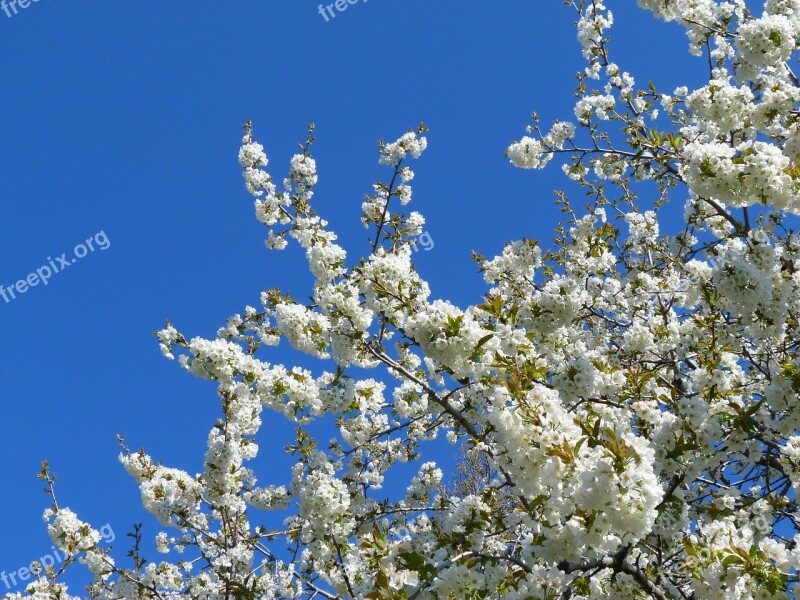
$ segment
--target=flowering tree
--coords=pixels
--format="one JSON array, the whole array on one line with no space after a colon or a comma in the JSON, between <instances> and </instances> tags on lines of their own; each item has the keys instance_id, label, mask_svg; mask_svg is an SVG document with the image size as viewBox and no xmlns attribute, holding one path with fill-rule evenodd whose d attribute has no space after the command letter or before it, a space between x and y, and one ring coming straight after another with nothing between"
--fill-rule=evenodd
<instances>
[{"instance_id":1,"label":"flowering tree","mask_svg":"<svg viewBox=\"0 0 800 600\"><path fill-rule=\"evenodd\" d=\"M361 220L372 232L370 254L354 264L312 206L317 174L311 152L313 126L281 187L266 173L267 159L247 124L239 157L269 248L280 251L292 240L304 249L315 280L309 305L276 290L263 292L260 306L231 317L214 339L188 339L169 324L157 334L164 354L195 375L217 383L223 416L209 433L204 471L196 476L158 464L143 452L122 451L121 462L140 487L143 502L166 529L155 540L166 561L145 562L134 547L132 565L117 564L99 544L99 533L56 502L46 514L51 538L69 561L85 563L94 576L89 592L95 598L385 598L688 599L793 597L800 566L796 488L800 483L800 324L800 238L789 223L800 210L800 82L789 66L800 31L800 0L767 0L760 17L741 0L638 0L659 18L684 25L692 54L707 56L709 79L701 88L662 94L651 84L643 88L610 57L607 32L614 18L601 0L572 2L587 68L580 77L574 123L558 122L545 133L537 119L506 154L517 167L538 168L563 155L565 174L588 192L589 204L579 211L561 194L565 219L550 249L528 239L509 244L495 259L474 256L489 287L482 303L463 310L444 300L434 300L411 260L411 241L423 230L423 216L403 209L411 199L412 161L427 145L423 126L378 149L390 176L363 202ZM424 462L402 497L388 498L379 489L395 463L417 461L437 435L465 447L476 463L456 492L433 462ZM280 413L298 429L290 480L262 483L246 464L255 457L264 410ZM321 374L263 361L263 348L283 342L330 365ZM27 591L36 598L71 597L51 567ZM684 225L672 236L659 231L659 216L684 201ZM324 417L334 417L339 434L331 442L314 439L307 426ZM284 528L270 529L250 525L271 509L291 511Z\"/></svg>"}]
</instances>

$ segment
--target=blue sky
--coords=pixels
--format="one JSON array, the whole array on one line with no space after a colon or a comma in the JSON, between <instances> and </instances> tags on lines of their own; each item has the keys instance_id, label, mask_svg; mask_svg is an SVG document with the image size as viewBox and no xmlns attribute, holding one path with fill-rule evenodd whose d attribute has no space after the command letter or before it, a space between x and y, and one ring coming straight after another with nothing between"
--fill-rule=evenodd
<instances>
[{"instance_id":1,"label":"blue sky","mask_svg":"<svg viewBox=\"0 0 800 600\"><path fill-rule=\"evenodd\" d=\"M195 379L161 356L152 332L169 319L186 335L212 337L225 318L258 301L260 290L279 286L307 298L310 280L298 251L268 254L236 161L242 122L253 119L256 138L267 147L273 175L280 179L310 120L317 124L318 210L339 234L352 259L368 249L359 214L362 197L388 171L377 164L377 140L394 139L423 120L430 127L428 152L417 162L413 208L425 214L434 249L415 255L421 273L431 281L433 296L464 305L478 301L485 289L470 257L471 249L494 256L506 241L527 237L549 240L559 217L551 190L566 185L558 167L531 173L512 168L502 154L509 143L522 135L535 109L545 122L572 116L574 75L583 66L573 26L575 15L558 0L498 2L407 0L359 2L326 21L311 0L143 3L42 0L9 17L0 11L2 116L0 120L0 203L0 283L7 288L91 237L96 251L7 303L0 297L0 375L3 403L0 473L0 570L13 571L48 552L51 545L40 517L48 501L34 475L45 458L58 474L59 500L96 525L111 524L124 551L131 523L143 521L147 538L159 529L142 509L136 488L117 462L116 433L125 433L132 448L144 447L156 459L194 473L201 469L206 436L219 412L213 385ZM611 1L619 25L613 31L617 60L644 83L651 78L665 91L703 77L703 61L689 58L681 29L654 21L630 1ZM279 451L291 424L271 417L264 428L264 452ZM262 472L263 481L287 482L287 471ZM99 232L110 244L100 250Z\"/></svg>"}]
</instances>

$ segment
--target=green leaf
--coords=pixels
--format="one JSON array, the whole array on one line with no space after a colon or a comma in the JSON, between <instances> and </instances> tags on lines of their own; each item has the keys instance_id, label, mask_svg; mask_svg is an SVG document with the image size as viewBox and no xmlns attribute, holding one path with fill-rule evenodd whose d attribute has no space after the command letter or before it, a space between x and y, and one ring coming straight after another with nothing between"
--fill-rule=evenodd
<instances>
[{"instance_id":1,"label":"green leaf","mask_svg":"<svg viewBox=\"0 0 800 600\"><path fill-rule=\"evenodd\" d=\"M480 348L484 345L491 339L495 336L491 333L480 339L476 347L476 350Z\"/></svg>"},{"instance_id":2,"label":"green leaf","mask_svg":"<svg viewBox=\"0 0 800 600\"><path fill-rule=\"evenodd\" d=\"M727 567L737 565L741 565L745 562L743 558L736 554L732 553L727 555L722 559L721 563L723 567Z\"/></svg>"}]
</instances>

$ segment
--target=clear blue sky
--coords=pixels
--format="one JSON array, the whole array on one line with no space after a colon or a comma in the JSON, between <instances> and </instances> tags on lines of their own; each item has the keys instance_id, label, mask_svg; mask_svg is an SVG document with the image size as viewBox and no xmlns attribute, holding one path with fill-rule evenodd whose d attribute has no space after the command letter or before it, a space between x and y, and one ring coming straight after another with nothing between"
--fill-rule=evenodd
<instances>
[{"instance_id":1,"label":"clear blue sky","mask_svg":"<svg viewBox=\"0 0 800 600\"><path fill-rule=\"evenodd\" d=\"M298 252L268 253L236 160L242 122L253 119L256 137L267 147L273 175L280 180L309 120L317 123L318 210L338 231L352 258L367 250L366 234L358 220L362 195L388 172L377 164L376 140L393 139L423 120L430 128L428 152L417 163L413 209L425 213L435 248L415 255L421 272L432 281L433 295L463 305L476 302L485 289L469 256L472 249L493 256L505 242L527 236L548 241L559 217L550 190L566 184L557 166L543 173L514 170L502 155L506 146L523 134L533 109L547 122L572 115L574 75L583 65L573 26L574 13L557 1L374 0L356 3L326 23L311 0L134 3L40 0L9 18L0 11L2 115L0 119L0 255L0 284L8 287L102 230L110 243L8 303L0 299L0 370L3 434L0 438L0 570L15 571L51 548L40 516L47 502L34 475L45 458L58 474L59 499L96 525L112 524L122 551L132 522L144 521L148 538L159 529L141 507L136 487L117 462L116 432L170 466L201 471L206 436L219 412L214 386L191 377L161 355L152 334L168 318L185 334L212 337L226 317L258 302L260 290L279 285L307 298L309 280ZM704 61L688 57L681 28L656 22L630 1L610 1L618 20L616 59L643 82L653 78L664 91L703 75ZM264 448L277 448L291 425L274 417L265 426ZM274 473L277 483L289 480L286 470Z\"/></svg>"}]
</instances>

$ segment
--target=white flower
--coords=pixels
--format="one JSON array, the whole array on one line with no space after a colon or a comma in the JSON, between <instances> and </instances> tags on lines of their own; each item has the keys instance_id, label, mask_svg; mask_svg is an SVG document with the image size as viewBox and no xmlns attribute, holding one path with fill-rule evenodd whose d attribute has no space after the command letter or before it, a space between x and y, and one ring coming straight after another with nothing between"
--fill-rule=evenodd
<instances>
[{"instance_id":1,"label":"white flower","mask_svg":"<svg viewBox=\"0 0 800 600\"><path fill-rule=\"evenodd\" d=\"M261 144L249 142L251 143L245 143L241 146L239 154L239 164L247 169L253 169L257 167L263 167L268 164L268 160Z\"/></svg>"},{"instance_id":2,"label":"white flower","mask_svg":"<svg viewBox=\"0 0 800 600\"><path fill-rule=\"evenodd\" d=\"M512 164L518 167L526 169L542 168L550 159L550 155L545 154L543 144L539 141L525 135L521 140L512 144L507 150L507 154Z\"/></svg>"},{"instance_id":3,"label":"white flower","mask_svg":"<svg viewBox=\"0 0 800 600\"><path fill-rule=\"evenodd\" d=\"M787 60L795 48L795 40L798 32L797 23L784 16L778 15L767 15L761 18L749 21L740 26L737 32L737 46L742 58L753 65L768 67L775 66Z\"/></svg>"}]
</instances>

